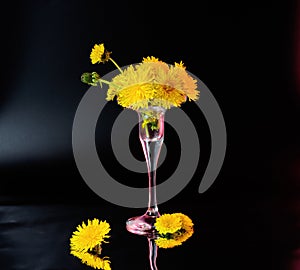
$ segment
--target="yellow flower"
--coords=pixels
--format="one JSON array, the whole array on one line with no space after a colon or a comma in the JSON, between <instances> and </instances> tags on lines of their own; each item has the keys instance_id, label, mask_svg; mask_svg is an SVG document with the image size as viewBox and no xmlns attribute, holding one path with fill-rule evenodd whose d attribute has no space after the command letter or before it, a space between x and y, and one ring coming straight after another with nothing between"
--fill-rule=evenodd
<instances>
[{"instance_id":1,"label":"yellow flower","mask_svg":"<svg viewBox=\"0 0 300 270\"><path fill-rule=\"evenodd\" d=\"M158 232L158 233L163 234L169 233L173 233L177 231L181 228L182 225L181 218L173 214L163 214L163 215L157 218L156 220L155 227Z\"/></svg>"},{"instance_id":2,"label":"yellow flower","mask_svg":"<svg viewBox=\"0 0 300 270\"><path fill-rule=\"evenodd\" d=\"M181 219L182 223L182 226L184 229L189 228L194 226L193 222L192 222L191 218L190 218L186 215L182 213L174 213L173 215Z\"/></svg>"},{"instance_id":3,"label":"yellow flower","mask_svg":"<svg viewBox=\"0 0 300 270\"><path fill-rule=\"evenodd\" d=\"M197 89L196 80L186 73L185 69L181 67L168 66L165 62L153 60L157 58L152 58L145 61L144 57L144 62L133 66L131 65L125 69L122 73L115 76L112 80L107 93L107 100L112 100L116 97L119 105L126 108L130 108L136 110L142 108L147 108L149 105L154 106L161 106L167 109L173 106L178 107L189 98L189 100L197 100L199 93Z\"/></svg>"},{"instance_id":4,"label":"yellow flower","mask_svg":"<svg viewBox=\"0 0 300 270\"><path fill-rule=\"evenodd\" d=\"M90 57L92 64L101 63L101 62L103 63L109 60L111 52L108 52L105 48L103 43L101 44L95 44L91 52Z\"/></svg>"},{"instance_id":5,"label":"yellow flower","mask_svg":"<svg viewBox=\"0 0 300 270\"><path fill-rule=\"evenodd\" d=\"M77 226L77 231L73 232L73 234L70 240L70 242L71 250L82 251L91 251L94 247L103 242L106 242L105 239L110 237L108 234L110 230L110 224L105 221L99 221L98 219L94 218L92 221L88 219L87 226L83 221L82 224Z\"/></svg>"},{"instance_id":6,"label":"yellow flower","mask_svg":"<svg viewBox=\"0 0 300 270\"><path fill-rule=\"evenodd\" d=\"M143 60L143 62L159 62L160 60L159 59L152 56L151 57L147 56L149 57L144 57Z\"/></svg>"},{"instance_id":7,"label":"yellow flower","mask_svg":"<svg viewBox=\"0 0 300 270\"><path fill-rule=\"evenodd\" d=\"M155 240L158 247L165 248L171 248L180 245L192 236L194 232L194 225L192 221L188 216L181 213L174 213L172 214L164 214L157 218L154 225L157 231L158 236Z\"/></svg>"},{"instance_id":8,"label":"yellow flower","mask_svg":"<svg viewBox=\"0 0 300 270\"><path fill-rule=\"evenodd\" d=\"M115 98L121 107L137 110L142 108L146 108L150 106L160 106L166 109L173 107L178 107L187 100L194 101L199 98L199 91L197 88L197 80L192 77L187 71L182 61L173 63L175 65L170 65L153 56L143 57L142 62L135 65L130 65L123 70L119 66L110 56L111 53L107 51L103 43L99 44L95 44L91 52L90 56L92 64L103 63L110 60L118 69L120 73L112 78L111 81L107 81L98 76L91 77L90 73L85 73L81 78L83 82L95 86L99 82L100 86L104 83L109 85L106 98L109 102Z\"/></svg>"},{"instance_id":9,"label":"yellow flower","mask_svg":"<svg viewBox=\"0 0 300 270\"><path fill-rule=\"evenodd\" d=\"M110 270L110 262L108 257L101 258L100 256L102 251L101 243L107 243L104 238L109 238L110 225L105 221L101 221L95 218L92 220L88 220L86 225L83 221L82 225L78 225L76 231L72 235L70 239L70 254L81 259L81 262L90 266L96 269L106 270Z\"/></svg>"},{"instance_id":10,"label":"yellow flower","mask_svg":"<svg viewBox=\"0 0 300 270\"><path fill-rule=\"evenodd\" d=\"M175 64L174 62L175 67L180 67L185 69L187 67L185 67L183 62L181 60L180 63L175 62Z\"/></svg>"},{"instance_id":11,"label":"yellow flower","mask_svg":"<svg viewBox=\"0 0 300 270\"><path fill-rule=\"evenodd\" d=\"M182 245L182 242L178 241L175 239L169 239L160 237L156 239L155 238L155 242L158 247L163 248L172 248L177 246Z\"/></svg>"},{"instance_id":12,"label":"yellow flower","mask_svg":"<svg viewBox=\"0 0 300 270\"><path fill-rule=\"evenodd\" d=\"M110 270L111 270L110 261L108 257L101 258L96 255L85 252L83 252L71 251L71 254L80 259L82 263L87 265L95 269Z\"/></svg>"},{"instance_id":13,"label":"yellow flower","mask_svg":"<svg viewBox=\"0 0 300 270\"><path fill-rule=\"evenodd\" d=\"M101 44L95 44L91 52L90 57L92 64L95 64L99 62L103 62L101 60L104 53L105 47L104 49L104 45L103 43Z\"/></svg>"}]
</instances>

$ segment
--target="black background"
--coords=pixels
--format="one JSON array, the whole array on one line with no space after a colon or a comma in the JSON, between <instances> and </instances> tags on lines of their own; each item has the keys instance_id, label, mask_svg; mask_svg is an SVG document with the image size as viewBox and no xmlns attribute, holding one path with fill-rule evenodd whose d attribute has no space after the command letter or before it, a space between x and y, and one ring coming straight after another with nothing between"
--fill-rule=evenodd
<instances>
[{"instance_id":1,"label":"black background","mask_svg":"<svg viewBox=\"0 0 300 270\"><path fill-rule=\"evenodd\" d=\"M300 178L299 131L299 90L297 86L297 55L298 51L297 2L293 1L186 1L179 3L168 1L26 1L8 2L1 9L1 68L0 117L0 204L0 268L7 270L27 270L90 269L69 253L68 240L76 226L89 218L107 219L112 225L111 239L104 253L111 258L113 269L148 269L147 242L144 238L128 233L125 228L126 218L143 213L145 209L132 209L114 205L97 196L85 183L77 169L72 150L72 124L77 107L88 87L80 82L81 72L95 70L88 58L93 44L103 42L112 52L113 57L121 66L142 61L142 57L153 55L168 63L183 61L189 70L206 84L218 102L226 122L227 134L227 153L221 172L213 185L203 195L197 192L209 155L209 133L203 114L192 104L184 104L183 108L190 116L199 131L202 151L198 169L187 187L173 199L159 205L161 213L180 211L189 215L195 223L195 234L183 246L158 252L158 269L179 269L192 265L197 269L300 269L299 255L299 182ZM180 154L178 147L170 148L179 141L171 127L166 127L166 134L170 163L159 173L165 177L176 168L176 161ZM105 110L104 123L110 123L121 110L113 101ZM96 133L105 143L109 142L109 127L100 123ZM115 166L111 151L106 147L102 154L108 169L112 171ZM108 64L96 67L104 74L112 70L112 66ZM131 142L133 149L136 132L132 131ZM134 175L129 180L131 185L136 185ZM141 149L136 149L138 157L142 158ZM125 181L120 170L120 182Z\"/></svg>"}]
</instances>

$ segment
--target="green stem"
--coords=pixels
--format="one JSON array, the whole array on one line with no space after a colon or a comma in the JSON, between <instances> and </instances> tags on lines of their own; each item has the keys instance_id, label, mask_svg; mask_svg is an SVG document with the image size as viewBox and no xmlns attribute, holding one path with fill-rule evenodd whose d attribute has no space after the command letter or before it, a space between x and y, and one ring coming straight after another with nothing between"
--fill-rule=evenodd
<instances>
[{"instance_id":1,"label":"green stem","mask_svg":"<svg viewBox=\"0 0 300 270\"><path fill-rule=\"evenodd\" d=\"M119 86L113 83L103 79L99 79L98 81L99 81L101 87L102 87L101 83L104 83L108 85L112 85L118 88L119 88Z\"/></svg>"},{"instance_id":2,"label":"green stem","mask_svg":"<svg viewBox=\"0 0 300 270\"><path fill-rule=\"evenodd\" d=\"M148 124L146 124L145 127L146 136L149 137L150 135L149 136ZM144 119L143 121L145 121Z\"/></svg>"},{"instance_id":3,"label":"green stem","mask_svg":"<svg viewBox=\"0 0 300 270\"><path fill-rule=\"evenodd\" d=\"M110 84L112 83L108 81L103 79L99 79L100 84L102 82L109 85Z\"/></svg>"},{"instance_id":4,"label":"green stem","mask_svg":"<svg viewBox=\"0 0 300 270\"><path fill-rule=\"evenodd\" d=\"M108 59L113 62L113 63L118 69L122 74L123 72L122 70L117 63L111 58Z\"/></svg>"}]
</instances>

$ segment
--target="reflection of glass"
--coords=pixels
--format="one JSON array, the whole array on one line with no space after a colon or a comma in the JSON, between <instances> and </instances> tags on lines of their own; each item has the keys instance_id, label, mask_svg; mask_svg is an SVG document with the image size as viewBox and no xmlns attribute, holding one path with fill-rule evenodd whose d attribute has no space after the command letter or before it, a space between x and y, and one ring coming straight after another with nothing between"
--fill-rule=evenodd
<instances>
[{"instance_id":1,"label":"reflection of glass","mask_svg":"<svg viewBox=\"0 0 300 270\"><path fill-rule=\"evenodd\" d=\"M156 218L160 215L158 210L156 194L156 174L157 164L164 138L164 121L165 109L158 106L149 106L148 108L144 108L137 111L139 119L139 138L142 145L144 154L146 161L148 173L148 209L143 215L129 218L126 223L126 227L128 231L135 234L147 236L151 238L154 237L154 225Z\"/></svg>"},{"instance_id":2,"label":"reflection of glass","mask_svg":"<svg viewBox=\"0 0 300 270\"><path fill-rule=\"evenodd\" d=\"M155 239L153 238L148 237L149 249L149 255L150 269L153 270L157 270L156 261L157 256L157 252L158 248L155 242Z\"/></svg>"}]
</instances>

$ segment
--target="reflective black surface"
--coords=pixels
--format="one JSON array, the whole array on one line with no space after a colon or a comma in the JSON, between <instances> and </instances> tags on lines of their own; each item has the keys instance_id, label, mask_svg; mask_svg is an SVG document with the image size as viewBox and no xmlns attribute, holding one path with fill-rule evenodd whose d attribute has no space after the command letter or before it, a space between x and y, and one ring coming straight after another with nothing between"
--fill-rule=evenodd
<instances>
[{"instance_id":1,"label":"reflective black surface","mask_svg":"<svg viewBox=\"0 0 300 270\"><path fill-rule=\"evenodd\" d=\"M153 55L166 62L183 61L189 71L196 75L209 87L219 104L225 119L228 138L226 157L220 174L209 190L202 194L198 194L198 188L209 158L210 136L205 118L195 106L186 103L183 108L193 121L198 131L201 150L199 165L189 184L176 197L158 206L161 213L180 211L189 215L195 223L195 234L179 248L158 251L157 269L180 269L190 267L208 270L223 269L300 270L299 206L300 157L299 148L299 115L300 91L297 83L299 78L298 67L299 14L296 1L202 2L197 5L190 1L178 4L173 2L89 1L19 1L7 3L1 10L1 47L0 142L0 270L44 270L91 269L69 254L69 237L78 224L92 218L106 219L112 226L110 242L103 251L112 260L112 269L148 269L148 244L144 237L131 234L125 230L125 222L130 217L144 213L145 209L133 209L115 205L97 196L86 184L79 173L72 153L72 124L77 107L88 87L80 82L80 73L98 68L104 74L112 71L113 65L92 66L89 62L89 53L94 43L105 42L121 66L142 61L142 57ZM121 109L113 102L106 106L96 131L97 144L105 167L119 182L142 188L146 185L146 175L137 175L123 168L115 159L109 145L110 139L109 126ZM176 131L166 128L166 144L169 148L166 162L158 172L158 182L168 178L176 168L180 152ZM141 145L134 143L134 130L130 138L130 148L136 158L142 159Z\"/></svg>"}]
</instances>

